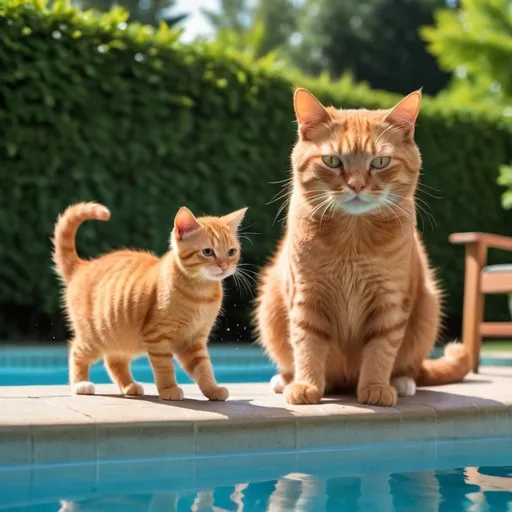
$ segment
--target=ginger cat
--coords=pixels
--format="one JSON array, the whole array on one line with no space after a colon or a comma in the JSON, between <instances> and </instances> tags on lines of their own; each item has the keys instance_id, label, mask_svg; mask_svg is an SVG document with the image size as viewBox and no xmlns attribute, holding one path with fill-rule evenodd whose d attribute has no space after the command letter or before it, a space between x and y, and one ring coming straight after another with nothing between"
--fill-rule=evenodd
<instances>
[{"instance_id":1,"label":"ginger cat","mask_svg":"<svg viewBox=\"0 0 512 512\"><path fill-rule=\"evenodd\" d=\"M245 215L246 208L222 217L205 217L196 219L189 209L182 207L176 215L170 244L171 248L161 259L150 253L131 250L114 251L89 261L81 260L76 252L75 239L77 229L84 220L93 219L105 221L111 217L107 207L94 203L81 203L69 207L59 218L55 226L54 249L53 257L57 272L65 285L65 305L74 333L69 352L70 382L74 394L95 394L94 386L89 380L89 366L102 357L111 378L125 395L143 395L143 387L134 381L129 366L135 356L147 352L160 398L164 400L183 400L183 392L176 382L172 356L177 357L183 367L197 383L204 395L211 400L227 400L228 390L217 385L207 350L207 340L221 307L223 292L221 281L235 273L240 256L240 246L237 236L238 228Z\"/></svg>"},{"instance_id":2,"label":"ginger cat","mask_svg":"<svg viewBox=\"0 0 512 512\"><path fill-rule=\"evenodd\" d=\"M414 125L420 109L421 91L413 92L389 110L345 110L325 107L306 90L298 89L295 94L294 105L299 128L298 140L292 152L292 187L285 234L275 256L262 273L256 318L260 341L281 372L272 379L273 391L282 392L290 404L310 404L319 402L326 391L356 387L359 403L386 406L396 405L397 397L415 395L416 385L439 385L462 380L470 368L469 356L461 345L449 344L440 360L425 360L436 340L441 319L441 295L416 226L415 195L421 164L420 153L414 141Z\"/></svg>"}]
</instances>

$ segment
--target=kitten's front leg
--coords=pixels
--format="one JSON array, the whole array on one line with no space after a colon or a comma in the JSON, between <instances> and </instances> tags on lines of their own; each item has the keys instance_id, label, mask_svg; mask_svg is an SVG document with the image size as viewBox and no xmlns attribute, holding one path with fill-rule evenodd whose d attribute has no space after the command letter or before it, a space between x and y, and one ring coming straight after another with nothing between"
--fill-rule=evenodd
<instances>
[{"instance_id":1,"label":"kitten's front leg","mask_svg":"<svg viewBox=\"0 0 512 512\"><path fill-rule=\"evenodd\" d=\"M294 364L294 381L287 385L284 390L284 395L287 402L291 404L315 404L320 402L325 390L325 369L328 350L328 344L331 338L330 327L326 318L318 312L318 307L302 298L296 298L290 314L290 339L293 350Z\"/></svg>"},{"instance_id":2,"label":"kitten's front leg","mask_svg":"<svg viewBox=\"0 0 512 512\"><path fill-rule=\"evenodd\" d=\"M207 349L207 334L198 337L196 341L185 344L175 352L182 366L195 381L204 395L210 400L225 401L229 396L229 392L227 388L218 385L215 378L210 358Z\"/></svg>"},{"instance_id":3,"label":"kitten's front leg","mask_svg":"<svg viewBox=\"0 0 512 512\"><path fill-rule=\"evenodd\" d=\"M145 340L149 360L152 367L159 396L163 400L183 400L184 395L182 389L177 384L175 376L175 372L173 362L173 355L170 350L171 342L166 336L157 336L154 338Z\"/></svg>"},{"instance_id":4,"label":"kitten's front leg","mask_svg":"<svg viewBox=\"0 0 512 512\"><path fill-rule=\"evenodd\" d=\"M390 381L397 353L403 341L409 315L397 305L390 310L380 312L376 317L368 340L363 349L362 356L362 361L357 392L358 401L363 404L392 407L397 403L397 391Z\"/></svg>"}]
</instances>

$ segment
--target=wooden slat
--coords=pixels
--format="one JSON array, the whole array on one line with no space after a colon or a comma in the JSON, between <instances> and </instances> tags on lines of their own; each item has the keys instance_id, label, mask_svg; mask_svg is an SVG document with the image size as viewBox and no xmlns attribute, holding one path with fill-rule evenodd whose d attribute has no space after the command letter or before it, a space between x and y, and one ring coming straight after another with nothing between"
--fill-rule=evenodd
<instances>
[{"instance_id":1,"label":"wooden slat","mask_svg":"<svg viewBox=\"0 0 512 512\"><path fill-rule=\"evenodd\" d=\"M507 293L512 292L512 272L483 272L481 275L481 291L484 293L495 293Z\"/></svg>"},{"instance_id":2,"label":"wooden slat","mask_svg":"<svg viewBox=\"0 0 512 512\"><path fill-rule=\"evenodd\" d=\"M512 238L494 234L475 232L469 232L465 233L454 233L449 236L449 241L453 244L466 244L464 245L475 243L481 244L488 248L495 248L505 250L512 250Z\"/></svg>"},{"instance_id":3,"label":"wooden slat","mask_svg":"<svg viewBox=\"0 0 512 512\"><path fill-rule=\"evenodd\" d=\"M480 333L482 337L512 337L512 322L485 322L480 325Z\"/></svg>"}]
</instances>

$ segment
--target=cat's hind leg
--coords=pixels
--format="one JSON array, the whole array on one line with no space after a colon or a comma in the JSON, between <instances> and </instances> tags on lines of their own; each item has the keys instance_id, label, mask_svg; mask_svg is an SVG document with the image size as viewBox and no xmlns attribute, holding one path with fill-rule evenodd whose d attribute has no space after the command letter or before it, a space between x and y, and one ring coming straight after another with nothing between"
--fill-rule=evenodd
<instances>
[{"instance_id":1,"label":"cat's hind leg","mask_svg":"<svg viewBox=\"0 0 512 512\"><path fill-rule=\"evenodd\" d=\"M101 355L99 350L95 347L77 338L71 342L69 354L69 377L72 393L79 395L93 395L95 392L94 384L89 380L89 373L90 365L99 359Z\"/></svg>"},{"instance_id":2,"label":"cat's hind leg","mask_svg":"<svg viewBox=\"0 0 512 512\"><path fill-rule=\"evenodd\" d=\"M256 312L256 321L259 338L259 342L276 365L279 373L273 376L270 383L272 390L276 393L282 393L287 385L292 382L294 375L294 361L292 349L289 339L289 317L279 287L279 283L274 279L268 279L262 287Z\"/></svg>"},{"instance_id":3,"label":"cat's hind leg","mask_svg":"<svg viewBox=\"0 0 512 512\"><path fill-rule=\"evenodd\" d=\"M104 360L105 366L112 380L116 383L123 394L129 396L140 396L144 394L144 391L142 385L134 381L130 368L131 358L123 356L113 355L107 355Z\"/></svg>"}]
</instances>

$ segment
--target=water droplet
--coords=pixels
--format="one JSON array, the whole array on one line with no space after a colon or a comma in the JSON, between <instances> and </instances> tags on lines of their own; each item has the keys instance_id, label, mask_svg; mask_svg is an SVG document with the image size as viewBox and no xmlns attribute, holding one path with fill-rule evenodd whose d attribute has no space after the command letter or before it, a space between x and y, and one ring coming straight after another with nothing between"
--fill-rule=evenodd
<instances>
[{"instance_id":1,"label":"water droplet","mask_svg":"<svg viewBox=\"0 0 512 512\"><path fill-rule=\"evenodd\" d=\"M126 30L127 26L127 23L125 22L121 22L118 24L118 28L121 30Z\"/></svg>"},{"instance_id":2,"label":"water droplet","mask_svg":"<svg viewBox=\"0 0 512 512\"><path fill-rule=\"evenodd\" d=\"M134 58L137 62L141 62L145 60L145 58L143 54L142 53L138 53L136 54L135 54Z\"/></svg>"},{"instance_id":3,"label":"water droplet","mask_svg":"<svg viewBox=\"0 0 512 512\"><path fill-rule=\"evenodd\" d=\"M52 36L53 38L58 40L61 39L62 35L60 31L56 30L52 32Z\"/></svg>"}]
</instances>

